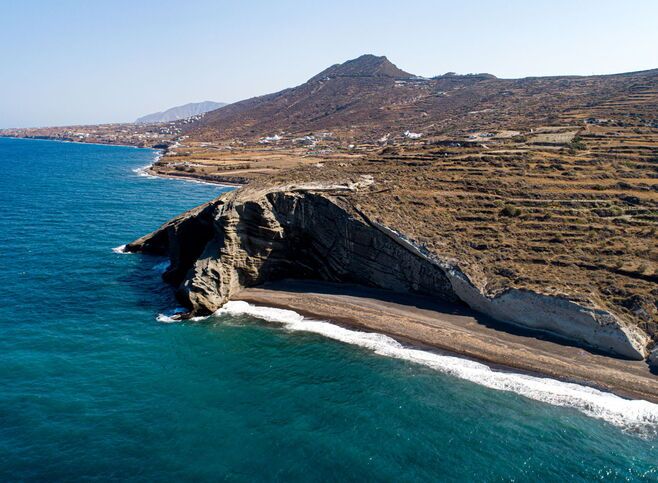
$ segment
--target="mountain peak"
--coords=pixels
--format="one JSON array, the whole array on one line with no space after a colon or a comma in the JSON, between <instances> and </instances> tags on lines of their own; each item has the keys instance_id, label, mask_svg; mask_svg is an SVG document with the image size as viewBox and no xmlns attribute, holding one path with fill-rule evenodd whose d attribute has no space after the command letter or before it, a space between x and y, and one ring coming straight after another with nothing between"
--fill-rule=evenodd
<instances>
[{"instance_id":1,"label":"mountain peak","mask_svg":"<svg viewBox=\"0 0 658 483\"><path fill-rule=\"evenodd\" d=\"M413 77L413 75L400 69L391 62L384 56L377 56L370 54L365 54L355 59L349 60L341 64L336 64L332 66L313 77L310 81L315 81L328 78L345 77L386 77L390 78L401 79Z\"/></svg>"},{"instance_id":2,"label":"mountain peak","mask_svg":"<svg viewBox=\"0 0 658 483\"><path fill-rule=\"evenodd\" d=\"M173 107L161 112L154 113L138 118L134 123L152 123L169 122L187 118L205 113L222 107L226 105L226 103L220 103L212 101L202 101L204 102L192 103Z\"/></svg>"}]
</instances>

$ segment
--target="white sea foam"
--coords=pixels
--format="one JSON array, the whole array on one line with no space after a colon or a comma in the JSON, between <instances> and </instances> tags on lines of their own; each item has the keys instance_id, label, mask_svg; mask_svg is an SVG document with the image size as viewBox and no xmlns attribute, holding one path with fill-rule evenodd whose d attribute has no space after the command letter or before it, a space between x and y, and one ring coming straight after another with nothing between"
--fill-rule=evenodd
<instances>
[{"instance_id":1,"label":"white sea foam","mask_svg":"<svg viewBox=\"0 0 658 483\"><path fill-rule=\"evenodd\" d=\"M168 323L173 323L180 322L180 319L175 318L176 315L186 312L186 308L178 307L164 313L159 314L156 318L157 322Z\"/></svg>"},{"instance_id":2,"label":"white sea foam","mask_svg":"<svg viewBox=\"0 0 658 483\"><path fill-rule=\"evenodd\" d=\"M129 254L130 252L125 251L126 246L125 244L112 248L112 250L113 252L119 254Z\"/></svg>"},{"instance_id":3,"label":"white sea foam","mask_svg":"<svg viewBox=\"0 0 658 483\"><path fill-rule=\"evenodd\" d=\"M144 166L132 169L132 172L139 176L144 177L151 179L161 179L164 177L168 177L174 179L178 179L183 181L195 183L200 184L217 186L224 187L234 187L233 185L223 184L207 181L190 177L180 176L161 176L155 175L150 173L150 168L162 157L162 153L157 153L152 163L148 164Z\"/></svg>"},{"instance_id":4,"label":"white sea foam","mask_svg":"<svg viewBox=\"0 0 658 483\"><path fill-rule=\"evenodd\" d=\"M312 332L346 343L363 347L383 356L398 358L420 364L450 375L497 390L514 392L528 398L558 406L572 407L592 417L602 419L616 426L642 434L655 434L658 429L658 405L642 400L628 400L607 392L584 386L536 376L493 370L484 364L469 360L406 347L388 336L377 333L369 333L346 329L328 322L308 319L293 311L288 310L255 306L239 300L227 304L214 315L247 315L264 320L281 324L288 330Z\"/></svg>"},{"instance_id":5,"label":"white sea foam","mask_svg":"<svg viewBox=\"0 0 658 483\"><path fill-rule=\"evenodd\" d=\"M162 158L163 152L157 151L152 162L146 165L141 167L135 168L132 171L139 176L156 179L158 177L149 173L149 169Z\"/></svg>"},{"instance_id":6,"label":"white sea foam","mask_svg":"<svg viewBox=\"0 0 658 483\"><path fill-rule=\"evenodd\" d=\"M202 316L192 317L188 319L182 319L176 318L176 315L181 314L187 312L187 309L181 307L177 307L173 309L164 313L158 314L156 320L163 323L173 323L185 321L192 321L196 322L205 320L212 316Z\"/></svg>"},{"instance_id":7,"label":"white sea foam","mask_svg":"<svg viewBox=\"0 0 658 483\"><path fill-rule=\"evenodd\" d=\"M135 168L132 171L139 176L150 178L157 178L157 176L150 174L148 171L152 164L151 164L146 165L141 167Z\"/></svg>"},{"instance_id":8,"label":"white sea foam","mask_svg":"<svg viewBox=\"0 0 658 483\"><path fill-rule=\"evenodd\" d=\"M155 179L158 177L154 175L149 173L149 170L153 164L153 163L140 167L136 168L135 167L132 171L139 176L148 178Z\"/></svg>"}]
</instances>

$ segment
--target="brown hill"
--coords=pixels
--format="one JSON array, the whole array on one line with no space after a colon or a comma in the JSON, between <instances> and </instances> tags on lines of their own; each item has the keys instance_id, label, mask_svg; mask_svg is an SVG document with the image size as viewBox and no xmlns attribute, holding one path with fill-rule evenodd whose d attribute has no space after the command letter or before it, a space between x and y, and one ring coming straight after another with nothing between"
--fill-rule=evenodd
<instances>
[{"instance_id":1,"label":"brown hill","mask_svg":"<svg viewBox=\"0 0 658 483\"><path fill-rule=\"evenodd\" d=\"M323 280L356 282L381 288L427 294L440 299L458 300L503 322L543 330L579 346L634 359L646 358L658 372L658 244L658 70L604 76L501 79L485 74L462 76L447 74L431 79L399 78L384 59L367 58L344 67L336 66L298 87L222 108L192 127L184 140L152 167L152 173L250 184L245 188L179 218L132 247L138 249L156 248L163 252L184 224L202 233L188 239L202 244L210 226L217 236L195 262L202 245L170 251L174 268L182 253L188 265L177 267L176 285L185 277L196 277L181 284L182 302L194 312L210 312L234 295L231 290L294 274ZM577 354L567 365L577 367L583 361ZM555 312L569 306L573 312Z\"/></svg>"},{"instance_id":2,"label":"brown hill","mask_svg":"<svg viewBox=\"0 0 658 483\"><path fill-rule=\"evenodd\" d=\"M408 79L414 77L413 75L400 69L392 63L384 56L377 56L366 54L355 59L347 61L342 64L336 64L330 67L313 77L309 82L314 82L342 77L384 77L398 79Z\"/></svg>"},{"instance_id":3,"label":"brown hill","mask_svg":"<svg viewBox=\"0 0 658 483\"><path fill-rule=\"evenodd\" d=\"M658 70L605 76L499 79L489 74L456 75L451 73L430 79L420 78L399 69L384 57L365 55L356 59L332 66L299 86L271 94L242 101L210 113L189 128L187 133L192 139L209 142L236 139L247 141L279 133L304 135L310 132L331 131L339 140L372 141L384 135L401 137L404 131L422 133L425 138L473 129L520 128L553 123L565 112L635 94L656 83Z\"/></svg>"}]
</instances>

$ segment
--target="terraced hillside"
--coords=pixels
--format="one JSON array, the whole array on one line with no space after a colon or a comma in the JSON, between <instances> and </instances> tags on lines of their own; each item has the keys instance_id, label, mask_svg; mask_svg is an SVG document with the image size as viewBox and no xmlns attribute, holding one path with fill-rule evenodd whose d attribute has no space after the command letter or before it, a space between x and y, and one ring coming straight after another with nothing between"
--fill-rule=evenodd
<instances>
[{"instance_id":1,"label":"terraced hillside","mask_svg":"<svg viewBox=\"0 0 658 483\"><path fill-rule=\"evenodd\" d=\"M275 184L354 181L372 175L373 185L344 198L370 218L394 229L438 255L452 259L490 295L512 288L527 288L541 293L562 295L601 306L639 326L653 338L658 340L658 255L656 229L658 225L658 130L639 120L634 124L624 121L624 127L596 123L537 127L531 134L488 141L488 145L454 146L423 145L390 147L368 156L309 165L274 175L258 183ZM574 112L568 116L591 119L593 112Z\"/></svg>"},{"instance_id":2,"label":"terraced hillside","mask_svg":"<svg viewBox=\"0 0 658 483\"><path fill-rule=\"evenodd\" d=\"M292 184L333 185L368 180L367 187L338 196L352 210L391 229L443 259L450 259L486 294L493 296L514 288L555 295L605 309L658 342L658 70L602 76L499 79L487 74L458 76L450 74L424 79L400 70L384 57L365 56L327 69L300 86L229 105L183 125L167 142L167 154L150 169L154 174L197 178L222 183L248 184L263 192Z\"/></svg>"},{"instance_id":3,"label":"terraced hillside","mask_svg":"<svg viewBox=\"0 0 658 483\"><path fill-rule=\"evenodd\" d=\"M428 79L415 78L396 68L386 59L366 56L327 70L299 87L238 103L211 114L188 130L189 139L153 168L158 172L261 185L358 180L362 176L373 176L373 185L350 196L348 200L373 219L395 229L440 256L452 258L491 295L513 287L566 296L605 307L646 331L654 340L658 340L658 248L658 70L606 76L499 79L489 75L459 76L449 75Z\"/></svg>"},{"instance_id":4,"label":"terraced hillside","mask_svg":"<svg viewBox=\"0 0 658 483\"><path fill-rule=\"evenodd\" d=\"M500 79L488 74L455 75L448 74L430 78L421 78L400 70L386 58L367 55L329 68L297 87L232 104L187 125L177 143L153 169L156 174L197 177L221 182L244 183L296 165L312 164L325 160L353 160L375 155L384 148L420 148L430 146L499 148L507 141L524 142L523 150L535 147L559 149L572 141L581 131L588 136L615 136L614 130L597 131L597 128L630 127L656 129L656 92L658 81L658 69L634 73L584 77L573 76L517 79ZM614 146L615 153L628 150L630 146ZM606 150L605 143L591 149ZM513 143L504 149L518 149ZM619 145L628 142L619 138Z\"/></svg>"}]
</instances>

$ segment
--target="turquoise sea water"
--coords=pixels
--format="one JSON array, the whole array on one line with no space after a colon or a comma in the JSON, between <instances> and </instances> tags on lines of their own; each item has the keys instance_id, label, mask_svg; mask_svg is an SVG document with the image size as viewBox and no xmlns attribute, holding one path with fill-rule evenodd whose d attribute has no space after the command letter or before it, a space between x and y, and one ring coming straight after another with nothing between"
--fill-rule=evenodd
<instances>
[{"instance_id":1,"label":"turquoise sea water","mask_svg":"<svg viewBox=\"0 0 658 483\"><path fill-rule=\"evenodd\" d=\"M570 409L537 402L513 393L493 390L402 360L374 355L367 350L309 333L288 331L247 316L224 316L195 323L158 323L155 316L175 306L171 290L159 281L162 259L113 253L111 249L144 234L176 214L220 193L217 187L182 181L146 178L132 171L154 159L153 150L0 138L0 480L143 480L314 481L545 480L557 481L600 480L658 481L658 443L654 436L639 435Z\"/></svg>"}]
</instances>

